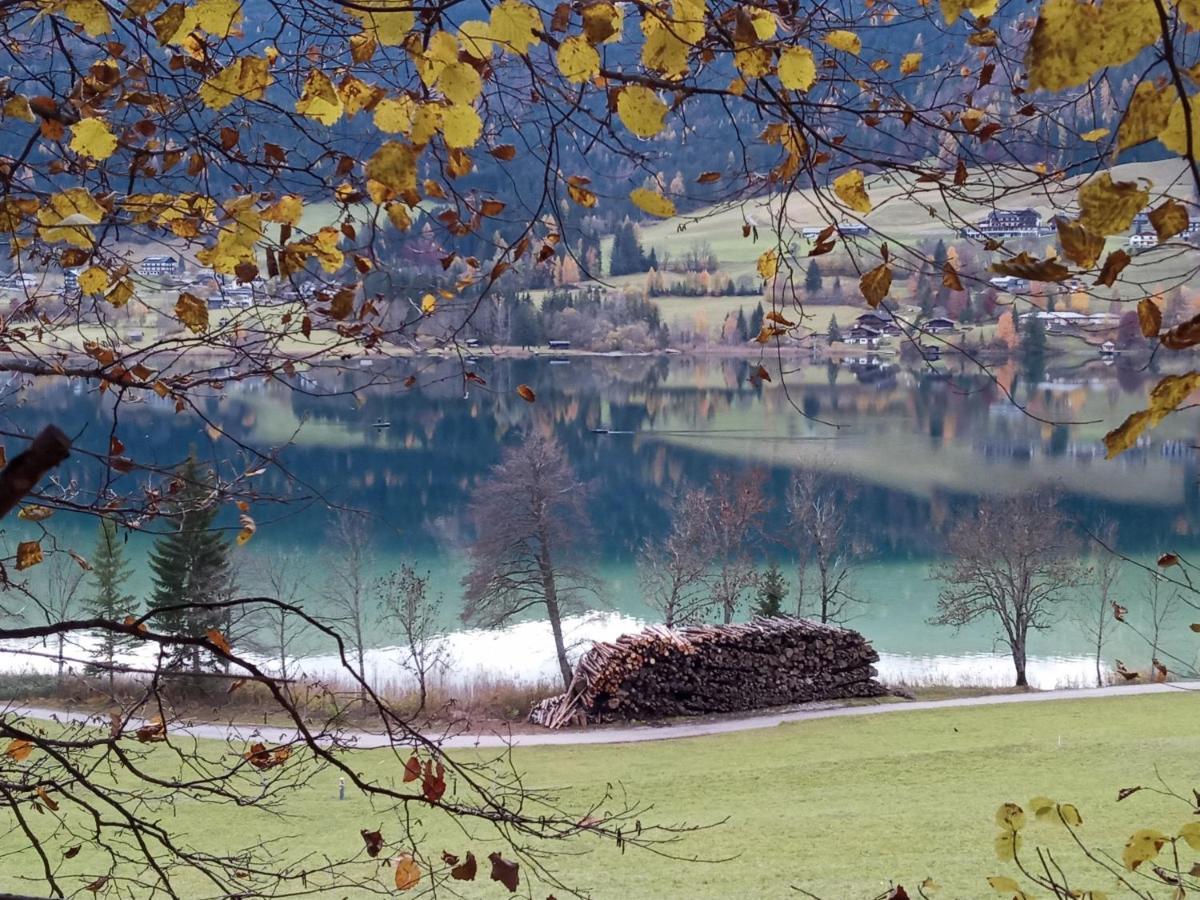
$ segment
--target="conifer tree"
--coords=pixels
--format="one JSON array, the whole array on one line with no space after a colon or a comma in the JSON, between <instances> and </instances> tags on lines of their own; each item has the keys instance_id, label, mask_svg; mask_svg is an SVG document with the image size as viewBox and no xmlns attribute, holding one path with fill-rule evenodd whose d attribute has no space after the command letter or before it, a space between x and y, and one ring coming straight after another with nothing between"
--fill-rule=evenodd
<instances>
[{"instance_id":1,"label":"conifer tree","mask_svg":"<svg viewBox=\"0 0 1200 900\"><path fill-rule=\"evenodd\" d=\"M131 572L125 558L121 541L115 524L110 519L103 519L100 524L96 547L91 560L91 580L94 592L85 602L88 611L93 617L122 622L126 616L135 613L136 599L123 590ZM93 661L84 671L93 675L107 672L109 691L113 689L114 673L112 666L119 651L129 643L129 639L109 630L102 630L97 633L97 642L91 653Z\"/></svg>"},{"instance_id":2,"label":"conifer tree","mask_svg":"<svg viewBox=\"0 0 1200 900\"><path fill-rule=\"evenodd\" d=\"M787 594L787 584L776 562L772 561L767 571L763 576L759 584L758 595L754 608L755 614L761 616L775 617L783 614L783 602Z\"/></svg>"},{"instance_id":3,"label":"conifer tree","mask_svg":"<svg viewBox=\"0 0 1200 900\"><path fill-rule=\"evenodd\" d=\"M748 325L748 337L757 337L761 332L764 322L765 313L761 301L760 301L751 315Z\"/></svg>"},{"instance_id":4,"label":"conifer tree","mask_svg":"<svg viewBox=\"0 0 1200 900\"><path fill-rule=\"evenodd\" d=\"M823 277L818 263L815 260L809 263L806 273L804 286L807 293L817 293L822 289L823 283Z\"/></svg>"},{"instance_id":5,"label":"conifer tree","mask_svg":"<svg viewBox=\"0 0 1200 900\"><path fill-rule=\"evenodd\" d=\"M184 485L173 506L179 529L159 538L150 554L149 563L153 578L153 590L150 605L155 626L162 631L194 637L203 637L209 629L223 630L226 626L226 613L209 605L221 599L230 582L231 577L227 543L222 535L212 527L218 509L210 498L211 474L202 471L193 457L189 457L179 474ZM179 647L168 661L168 668L189 670L196 674L217 664L198 647ZM168 609L184 605L186 609Z\"/></svg>"}]
</instances>

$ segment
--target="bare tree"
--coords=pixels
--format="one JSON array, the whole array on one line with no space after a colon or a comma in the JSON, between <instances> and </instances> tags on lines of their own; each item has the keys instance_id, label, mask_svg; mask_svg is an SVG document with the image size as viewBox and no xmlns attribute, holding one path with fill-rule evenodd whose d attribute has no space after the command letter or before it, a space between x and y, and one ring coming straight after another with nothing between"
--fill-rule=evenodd
<instances>
[{"instance_id":1,"label":"bare tree","mask_svg":"<svg viewBox=\"0 0 1200 900\"><path fill-rule=\"evenodd\" d=\"M594 591L594 582L578 564L578 553L585 547L591 530L587 508L588 488L576 478L560 446L553 439L534 434L506 452L485 481L476 488L470 510L477 534L469 549L471 568L463 580L466 604L462 617L465 622L497 628L526 610L542 608L551 624L563 685L569 685L572 673L562 632L562 612L579 599L581 592Z\"/></svg>"},{"instance_id":2,"label":"bare tree","mask_svg":"<svg viewBox=\"0 0 1200 900\"><path fill-rule=\"evenodd\" d=\"M664 625L671 627L700 619L708 602L709 588L707 581L712 553L713 535L710 516L712 497L705 489L691 489L686 491L671 504L672 520L671 531L660 541L646 539L637 559L639 579L646 601L660 613Z\"/></svg>"},{"instance_id":3,"label":"bare tree","mask_svg":"<svg viewBox=\"0 0 1200 900\"><path fill-rule=\"evenodd\" d=\"M255 648L276 662L280 679L286 681L295 674L292 669L298 654L294 648L304 635L304 621L288 612L285 606L269 605L255 611L245 619L249 627L244 643ZM310 589L305 573L306 569L298 551L284 551L258 555L247 568L246 579L265 595L277 599L288 607L303 607L305 598Z\"/></svg>"},{"instance_id":4,"label":"bare tree","mask_svg":"<svg viewBox=\"0 0 1200 900\"><path fill-rule=\"evenodd\" d=\"M36 605L40 619L49 625L70 620L79 612L85 570L67 555L55 555L43 565L40 589L32 591L30 595ZM60 631L55 635L56 645L57 680L61 684L64 674L67 633Z\"/></svg>"},{"instance_id":5,"label":"bare tree","mask_svg":"<svg viewBox=\"0 0 1200 900\"><path fill-rule=\"evenodd\" d=\"M1147 638L1150 645L1151 664L1150 669L1152 676L1157 672L1162 664L1159 659L1161 638L1165 626L1175 612L1179 604L1179 590L1172 587L1168 590L1163 590L1164 585L1170 586L1160 572L1148 572L1148 586L1146 594L1149 621Z\"/></svg>"},{"instance_id":6,"label":"bare tree","mask_svg":"<svg viewBox=\"0 0 1200 900\"><path fill-rule=\"evenodd\" d=\"M1067 599L1069 589L1079 583L1085 570L1073 557L1077 549L1068 522L1059 509L1055 497L1045 494L1034 494L1011 498L984 500L974 517L958 523L948 541L951 560L934 566L931 574L945 584L938 598L938 612L931 623L960 627L980 619L993 618L1000 624L1002 637L1009 649L1015 667L1017 687L1027 686L1026 666L1029 632L1046 629L1056 620L1059 606Z\"/></svg>"},{"instance_id":7,"label":"bare tree","mask_svg":"<svg viewBox=\"0 0 1200 900\"><path fill-rule=\"evenodd\" d=\"M1116 552L1118 533L1116 523L1104 521L1097 530L1096 534L1099 550L1093 559L1090 567L1091 583L1095 590L1089 601L1085 600L1078 618L1079 625L1090 638L1094 651L1095 678L1097 687L1104 686L1103 665L1103 647L1110 634L1114 621L1112 613L1115 589L1121 573L1121 558Z\"/></svg>"},{"instance_id":8,"label":"bare tree","mask_svg":"<svg viewBox=\"0 0 1200 900\"><path fill-rule=\"evenodd\" d=\"M789 484L786 500L792 534L796 544L798 565L797 594L797 615L813 612L821 622L844 622L848 608L861 601L852 588L852 565L870 550L867 542L853 534L847 523L847 509L857 493L852 489L839 492L830 487L813 471L795 473Z\"/></svg>"},{"instance_id":9,"label":"bare tree","mask_svg":"<svg viewBox=\"0 0 1200 900\"><path fill-rule=\"evenodd\" d=\"M712 481L712 503L710 514L712 541L716 570L710 582L712 604L721 611L723 623L731 623L746 591L756 583L757 575L753 550L762 528L762 519L768 507L764 484L765 472L755 469L733 476L726 472L715 472Z\"/></svg>"},{"instance_id":10,"label":"bare tree","mask_svg":"<svg viewBox=\"0 0 1200 900\"><path fill-rule=\"evenodd\" d=\"M337 516L330 554L327 564L326 591L332 612L327 618L345 641L361 678L366 681L365 655L368 636L374 620L368 572L374 560L374 549L368 521L364 515L343 509Z\"/></svg>"},{"instance_id":11,"label":"bare tree","mask_svg":"<svg viewBox=\"0 0 1200 900\"><path fill-rule=\"evenodd\" d=\"M419 695L418 712L423 711L427 702L429 677L444 667L447 661L446 645L438 637L439 616L441 608L441 597L429 594L429 572L420 577L412 566L403 563L400 568L377 580L374 586L375 597L385 625L393 625L407 644L408 652L401 659L401 664L416 679Z\"/></svg>"}]
</instances>

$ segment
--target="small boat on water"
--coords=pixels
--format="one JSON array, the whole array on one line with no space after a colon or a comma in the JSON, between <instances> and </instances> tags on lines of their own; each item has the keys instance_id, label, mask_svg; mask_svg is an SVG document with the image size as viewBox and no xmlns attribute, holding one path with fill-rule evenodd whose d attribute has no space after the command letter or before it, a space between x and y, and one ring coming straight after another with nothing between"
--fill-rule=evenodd
<instances>
[{"instance_id":1,"label":"small boat on water","mask_svg":"<svg viewBox=\"0 0 1200 900\"><path fill-rule=\"evenodd\" d=\"M599 435L632 435L634 432L630 430L617 430L605 428L590 428L591 433Z\"/></svg>"},{"instance_id":2,"label":"small boat on water","mask_svg":"<svg viewBox=\"0 0 1200 900\"><path fill-rule=\"evenodd\" d=\"M386 421L381 419L377 420L373 423L373 427L379 429L392 427L390 421Z\"/></svg>"}]
</instances>

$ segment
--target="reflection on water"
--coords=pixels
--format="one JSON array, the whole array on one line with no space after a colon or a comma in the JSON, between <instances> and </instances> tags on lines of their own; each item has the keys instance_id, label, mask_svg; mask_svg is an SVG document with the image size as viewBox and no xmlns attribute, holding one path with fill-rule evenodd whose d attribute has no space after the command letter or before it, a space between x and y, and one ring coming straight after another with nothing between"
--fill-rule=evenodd
<instances>
[{"instance_id":1,"label":"reflection on water","mask_svg":"<svg viewBox=\"0 0 1200 900\"><path fill-rule=\"evenodd\" d=\"M681 488L707 480L717 468L763 465L778 498L791 470L813 468L834 484L855 485L852 525L876 550L857 577L859 593L870 600L854 622L884 653L933 659L971 678L970 655L997 649L988 626L956 632L927 626L938 591L927 572L947 527L981 495L1055 486L1067 509L1089 528L1106 518L1120 523L1122 549L1145 558L1192 545L1199 521L1194 436L1187 416L1171 417L1142 444L1114 462L1103 461L1099 441L1106 430L1142 404L1154 376L1118 366L1088 365L1025 385L1015 367L1000 370L996 379L899 367L790 363L784 380L773 366L773 383L753 386L744 361L659 356L609 359L479 361L475 368L487 383L465 391L455 363L421 364L418 387L363 386L381 371L309 372L296 378L304 392L266 381L241 382L202 400L203 411L246 446L281 459L257 479L264 500L253 507L260 531L241 556L299 549L311 567L305 606L322 611L321 572L335 503L365 510L372 516L379 571L405 558L429 569L446 597L448 628L458 607L464 503L504 445L529 428L557 436L580 475L594 483L595 565L607 583L606 602L613 609L644 619L631 560L640 542L668 525L663 502ZM152 396L121 403L118 432L135 461L159 465L177 464L192 448L228 475L262 465L253 454L214 442L194 417L175 414L172 406ZM98 454L107 452L111 397L80 381L69 390L27 387L15 379L4 390L3 429L26 434L53 420ZM1080 628L1067 625L1035 638L1033 654L1071 660L1089 652ZM104 475L99 462L77 455L62 472L90 502ZM66 546L89 552L92 526L60 514L52 521ZM790 540L782 510L775 510L768 529L779 541L761 551L787 567ZM1122 601L1137 617L1142 580L1129 573L1122 581ZM1108 652L1144 666L1137 641L1124 641ZM19 541L35 529L30 523L10 522L5 539ZM529 405L514 393L521 382L534 387L538 402ZM139 562L150 538L135 534L129 550ZM147 594L145 567L141 565L132 589ZM127 490L140 483L137 470L116 482ZM376 643L385 646L395 639L380 627ZM1011 391L1027 412L1014 408L1004 392Z\"/></svg>"}]
</instances>

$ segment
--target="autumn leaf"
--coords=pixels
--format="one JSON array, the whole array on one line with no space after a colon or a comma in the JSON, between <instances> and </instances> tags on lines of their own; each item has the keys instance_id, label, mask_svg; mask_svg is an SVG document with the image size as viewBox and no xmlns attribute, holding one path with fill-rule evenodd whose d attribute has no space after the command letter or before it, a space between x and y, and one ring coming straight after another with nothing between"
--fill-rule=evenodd
<instances>
[{"instance_id":1,"label":"autumn leaf","mask_svg":"<svg viewBox=\"0 0 1200 900\"><path fill-rule=\"evenodd\" d=\"M1149 200L1149 191L1132 182L1114 182L1107 171L1088 181L1079 188L1078 195L1080 209L1079 224L1090 232L1103 236L1116 234L1128 229L1137 213L1143 209Z\"/></svg>"},{"instance_id":2,"label":"autumn leaf","mask_svg":"<svg viewBox=\"0 0 1200 900\"><path fill-rule=\"evenodd\" d=\"M917 73L919 71L922 62L923 54L919 52L906 53L901 59L900 66L901 74L905 76Z\"/></svg>"},{"instance_id":3,"label":"autumn leaf","mask_svg":"<svg viewBox=\"0 0 1200 900\"><path fill-rule=\"evenodd\" d=\"M1131 261L1131 257L1123 250L1115 250L1107 256L1099 276L1093 284L1112 287L1120 273Z\"/></svg>"},{"instance_id":4,"label":"autumn leaf","mask_svg":"<svg viewBox=\"0 0 1200 900\"><path fill-rule=\"evenodd\" d=\"M1137 314L1140 328L1143 335L1148 338L1156 337L1161 329L1162 319L1162 312L1156 303L1152 299L1144 298L1137 304Z\"/></svg>"},{"instance_id":5,"label":"autumn leaf","mask_svg":"<svg viewBox=\"0 0 1200 900\"><path fill-rule=\"evenodd\" d=\"M1157 561L1157 565L1162 568L1166 568L1178 565L1180 564L1180 559L1178 555L1174 553L1167 553L1160 556Z\"/></svg>"},{"instance_id":6,"label":"autumn leaf","mask_svg":"<svg viewBox=\"0 0 1200 900\"><path fill-rule=\"evenodd\" d=\"M414 753L405 763L403 781L407 783L414 781L421 777L421 765L418 758Z\"/></svg>"},{"instance_id":7,"label":"autumn leaf","mask_svg":"<svg viewBox=\"0 0 1200 900\"><path fill-rule=\"evenodd\" d=\"M444 764L440 762L426 761L422 773L422 793L431 804L439 801L445 793L446 788Z\"/></svg>"},{"instance_id":8,"label":"autumn leaf","mask_svg":"<svg viewBox=\"0 0 1200 900\"><path fill-rule=\"evenodd\" d=\"M1018 277L1033 281L1052 282L1062 281L1070 276L1070 270L1052 258L1043 260L1032 257L1028 252L1023 251L1016 256L991 265L990 269L997 274Z\"/></svg>"},{"instance_id":9,"label":"autumn leaf","mask_svg":"<svg viewBox=\"0 0 1200 900\"><path fill-rule=\"evenodd\" d=\"M864 214L871 212L872 206L865 188L865 181L862 172L856 169L852 169L834 179L833 184L834 192L841 201L852 209Z\"/></svg>"},{"instance_id":10,"label":"autumn leaf","mask_svg":"<svg viewBox=\"0 0 1200 900\"><path fill-rule=\"evenodd\" d=\"M453 879L463 881L473 881L477 873L477 862L472 852L468 851L463 862L452 867L450 875Z\"/></svg>"},{"instance_id":11,"label":"autumn leaf","mask_svg":"<svg viewBox=\"0 0 1200 900\"><path fill-rule=\"evenodd\" d=\"M768 281L774 278L778 270L778 252L773 248L766 251L757 258L756 269L760 277Z\"/></svg>"},{"instance_id":12,"label":"autumn leaf","mask_svg":"<svg viewBox=\"0 0 1200 900\"><path fill-rule=\"evenodd\" d=\"M1152 390L1148 408L1132 414L1117 428L1107 434L1104 439L1107 450L1107 458L1111 459L1133 446L1144 431L1157 425L1180 405L1200 384L1200 372L1190 372L1185 374L1164 376ZM1196 342L1200 342L1199 334Z\"/></svg>"},{"instance_id":13,"label":"autumn leaf","mask_svg":"<svg viewBox=\"0 0 1200 900\"><path fill-rule=\"evenodd\" d=\"M879 304L889 293L892 281L892 272L885 262L866 273L860 278L860 290L864 297L872 308L876 308Z\"/></svg>"},{"instance_id":14,"label":"autumn leaf","mask_svg":"<svg viewBox=\"0 0 1200 900\"><path fill-rule=\"evenodd\" d=\"M384 841L381 831L368 831L364 829L360 832L366 846L366 851L369 857L374 858L378 856L383 849Z\"/></svg>"},{"instance_id":15,"label":"autumn leaf","mask_svg":"<svg viewBox=\"0 0 1200 900\"><path fill-rule=\"evenodd\" d=\"M1172 199L1167 199L1164 203L1149 213L1149 220L1155 231L1160 243L1186 230L1190 221L1186 208L1180 203Z\"/></svg>"},{"instance_id":16,"label":"autumn leaf","mask_svg":"<svg viewBox=\"0 0 1200 900\"><path fill-rule=\"evenodd\" d=\"M191 331L198 334L207 330L209 325L208 308L204 301L187 292L181 292L175 307L176 317Z\"/></svg>"},{"instance_id":17,"label":"autumn leaf","mask_svg":"<svg viewBox=\"0 0 1200 900\"><path fill-rule=\"evenodd\" d=\"M556 53L556 60L559 71L568 82L583 83L590 81L600 74L601 62L599 54L584 35L576 35L563 40Z\"/></svg>"},{"instance_id":18,"label":"autumn leaf","mask_svg":"<svg viewBox=\"0 0 1200 900\"><path fill-rule=\"evenodd\" d=\"M226 654L231 654L231 647L224 635L216 629L208 629L206 633L207 639L223 653Z\"/></svg>"},{"instance_id":19,"label":"autumn leaf","mask_svg":"<svg viewBox=\"0 0 1200 900\"><path fill-rule=\"evenodd\" d=\"M516 393L524 400L532 404L536 399L536 395L533 389L528 384L520 384L516 389Z\"/></svg>"},{"instance_id":20,"label":"autumn leaf","mask_svg":"<svg viewBox=\"0 0 1200 900\"><path fill-rule=\"evenodd\" d=\"M809 91L816 81L817 75L816 65L812 51L805 47L793 46L787 48L781 53L777 67L778 74L780 81L784 87L790 90Z\"/></svg>"},{"instance_id":21,"label":"autumn leaf","mask_svg":"<svg viewBox=\"0 0 1200 900\"><path fill-rule=\"evenodd\" d=\"M1160 341L1165 348L1173 350L1180 350L1187 349L1200 343L1200 314L1174 326L1160 336Z\"/></svg>"},{"instance_id":22,"label":"autumn leaf","mask_svg":"<svg viewBox=\"0 0 1200 900\"><path fill-rule=\"evenodd\" d=\"M13 738L9 743L5 751L5 756L15 762L22 762L30 756L34 748L33 743L27 740L19 738Z\"/></svg>"},{"instance_id":23,"label":"autumn leaf","mask_svg":"<svg viewBox=\"0 0 1200 900\"><path fill-rule=\"evenodd\" d=\"M849 53L856 56L861 52L862 47L860 38L854 32L839 29L831 31L824 36L825 43L834 49Z\"/></svg>"},{"instance_id":24,"label":"autumn leaf","mask_svg":"<svg viewBox=\"0 0 1200 900\"><path fill-rule=\"evenodd\" d=\"M662 218L669 218L675 215L676 209L674 202L670 199L657 192L643 188L635 188L629 195L631 200L638 208L651 215Z\"/></svg>"},{"instance_id":25,"label":"autumn leaf","mask_svg":"<svg viewBox=\"0 0 1200 900\"><path fill-rule=\"evenodd\" d=\"M1028 45L1025 61L1031 90L1046 89L1056 91L1083 84L1094 74L1105 67L1118 66L1131 61L1145 48L1160 38L1160 26L1153 0L1107 0L1099 5L1073 0L1045 0Z\"/></svg>"},{"instance_id":26,"label":"autumn leaf","mask_svg":"<svg viewBox=\"0 0 1200 900\"><path fill-rule=\"evenodd\" d=\"M667 107L653 90L641 85L630 85L622 89L617 99L617 114L626 128L639 137L648 138L655 136L663 129L665 117L668 111Z\"/></svg>"},{"instance_id":27,"label":"autumn leaf","mask_svg":"<svg viewBox=\"0 0 1200 900\"><path fill-rule=\"evenodd\" d=\"M1088 269L1093 267L1104 250L1105 240L1103 236L1090 232L1078 222L1059 218L1056 223L1060 245L1066 258L1083 268Z\"/></svg>"},{"instance_id":28,"label":"autumn leaf","mask_svg":"<svg viewBox=\"0 0 1200 900\"><path fill-rule=\"evenodd\" d=\"M1142 864L1154 858L1165 844L1170 840L1169 836L1154 829L1141 829L1133 834L1127 841L1122 854L1122 861L1126 869L1131 871L1135 870Z\"/></svg>"},{"instance_id":29,"label":"autumn leaf","mask_svg":"<svg viewBox=\"0 0 1200 900\"><path fill-rule=\"evenodd\" d=\"M419 883L421 876L420 869L411 854L403 853L395 861L394 883L398 891L406 891L411 889Z\"/></svg>"},{"instance_id":30,"label":"autumn leaf","mask_svg":"<svg viewBox=\"0 0 1200 900\"><path fill-rule=\"evenodd\" d=\"M494 852L489 855L489 859L492 865L491 874L491 880L500 882L512 892L516 891L519 884L519 864L505 860L498 852Z\"/></svg>"},{"instance_id":31,"label":"autumn leaf","mask_svg":"<svg viewBox=\"0 0 1200 900\"><path fill-rule=\"evenodd\" d=\"M37 522L43 521L51 517L55 511L51 508L34 504L21 507L18 513L18 518L22 520Z\"/></svg>"},{"instance_id":32,"label":"autumn leaf","mask_svg":"<svg viewBox=\"0 0 1200 900\"><path fill-rule=\"evenodd\" d=\"M1157 138L1167 129L1173 101L1178 95L1172 86L1165 85L1160 88L1151 81L1140 81L1136 87L1118 128L1117 139L1118 150L1125 150ZM1172 142L1169 134L1164 143Z\"/></svg>"},{"instance_id":33,"label":"autumn leaf","mask_svg":"<svg viewBox=\"0 0 1200 900\"><path fill-rule=\"evenodd\" d=\"M18 544L16 555L16 571L21 571L37 565L43 561L43 554L39 541L23 541Z\"/></svg>"},{"instance_id":34,"label":"autumn leaf","mask_svg":"<svg viewBox=\"0 0 1200 900\"><path fill-rule=\"evenodd\" d=\"M83 118L72 127L72 139L69 147L79 155L100 161L110 158L117 148L117 140L103 120L95 118Z\"/></svg>"}]
</instances>

